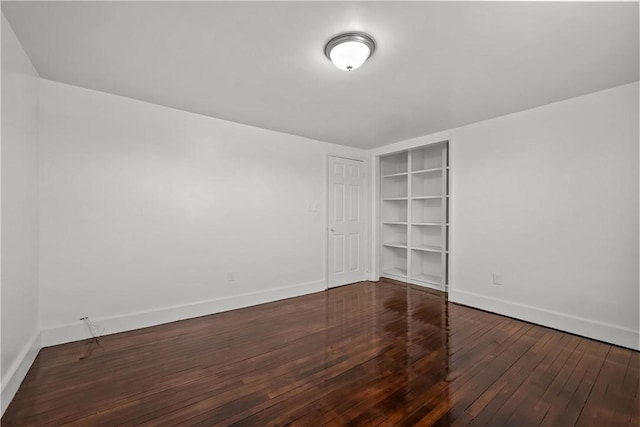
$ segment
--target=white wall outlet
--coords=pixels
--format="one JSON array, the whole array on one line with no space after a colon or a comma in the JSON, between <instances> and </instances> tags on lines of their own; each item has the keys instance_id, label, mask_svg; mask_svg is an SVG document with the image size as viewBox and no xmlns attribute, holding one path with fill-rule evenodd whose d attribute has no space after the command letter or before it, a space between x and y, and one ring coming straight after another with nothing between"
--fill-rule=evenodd
<instances>
[{"instance_id":1,"label":"white wall outlet","mask_svg":"<svg viewBox=\"0 0 640 427\"><path fill-rule=\"evenodd\" d=\"M503 277L501 273L493 273L493 284L499 286L503 285Z\"/></svg>"},{"instance_id":2,"label":"white wall outlet","mask_svg":"<svg viewBox=\"0 0 640 427\"><path fill-rule=\"evenodd\" d=\"M230 282L234 282L235 280L235 273L233 271L229 271L231 272L228 272L228 281Z\"/></svg>"}]
</instances>

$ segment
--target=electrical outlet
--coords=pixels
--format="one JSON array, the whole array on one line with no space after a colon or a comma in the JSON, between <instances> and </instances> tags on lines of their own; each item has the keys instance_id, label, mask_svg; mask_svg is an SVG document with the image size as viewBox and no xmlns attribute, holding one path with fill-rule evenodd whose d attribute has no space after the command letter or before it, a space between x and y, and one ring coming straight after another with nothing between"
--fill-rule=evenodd
<instances>
[{"instance_id":1,"label":"electrical outlet","mask_svg":"<svg viewBox=\"0 0 640 427\"><path fill-rule=\"evenodd\" d=\"M493 273L493 284L499 286L503 285L503 277L501 273Z\"/></svg>"},{"instance_id":2,"label":"electrical outlet","mask_svg":"<svg viewBox=\"0 0 640 427\"><path fill-rule=\"evenodd\" d=\"M228 273L228 281L230 282L234 282L235 280L235 273L231 271L229 272Z\"/></svg>"}]
</instances>

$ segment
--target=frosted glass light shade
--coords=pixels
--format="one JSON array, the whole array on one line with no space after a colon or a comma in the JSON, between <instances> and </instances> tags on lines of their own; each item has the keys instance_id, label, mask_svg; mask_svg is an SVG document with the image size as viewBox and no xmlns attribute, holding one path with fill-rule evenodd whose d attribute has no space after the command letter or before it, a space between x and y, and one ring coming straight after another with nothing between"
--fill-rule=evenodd
<instances>
[{"instance_id":1,"label":"frosted glass light shade","mask_svg":"<svg viewBox=\"0 0 640 427\"><path fill-rule=\"evenodd\" d=\"M356 41L351 41L340 44L333 48L330 53L330 58L333 64L341 70L350 71L357 69L366 61L370 54L369 48L365 45Z\"/></svg>"},{"instance_id":2,"label":"frosted glass light shade","mask_svg":"<svg viewBox=\"0 0 640 427\"><path fill-rule=\"evenodd\" d=\"M346 33L335 37L329 41L325 48L325 54L337 68L346 71L352 71L360 67L371 55L375 49L375 42L371 37L363 33Z\"/></svg>"}]
</instances>

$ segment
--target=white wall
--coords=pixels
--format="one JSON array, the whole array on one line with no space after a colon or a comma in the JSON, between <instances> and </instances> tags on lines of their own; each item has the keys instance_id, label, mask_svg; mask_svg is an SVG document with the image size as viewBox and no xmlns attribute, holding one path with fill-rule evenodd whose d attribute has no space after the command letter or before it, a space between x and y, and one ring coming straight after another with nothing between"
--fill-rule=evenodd
<instances>
[{"instance_id":1,"label":"white wall","mask_svg":"<svg viewBox=\"0 0 640 427\"><path fill-rule=\"evenodd\" d=\"M366 152L211 118L60 83L41 80L40 141L40 222L41 320L44 346L88 336L79 318L86 315L106 327L109 333L325 289L325 173L327 152L364 158ZM235 282L228 282L228 272L235 272Z\"/></svg>"},{"instance_id":2,"label":"white wall","mask_svg":"<svg viewBox=\"0 0 640 427\"><path fill-rule=\"evenodd\" d=\"M450 139L452 212L450 300L628 347L638 349L639 299L639 225L638 208L639 184L638 83L634 83L377 149L371 154L376 155ZM493 286L492 272L503 274L504 286Z\"/></svg>"},{"instance_id":3,"label":"white wall","mask_svg":"<svg viewBox=\"0 0 640 427\"><path fill-rule=\"evenodd\" d=\"M39 92L39 77L3 15L1 33L2 41L1 82L2 96L1 167L1 275L1 378L2 390L0 406L3 413L29 368L39 349L38 310L38 187L37 121Z\"/></svg>"}]
</instances>

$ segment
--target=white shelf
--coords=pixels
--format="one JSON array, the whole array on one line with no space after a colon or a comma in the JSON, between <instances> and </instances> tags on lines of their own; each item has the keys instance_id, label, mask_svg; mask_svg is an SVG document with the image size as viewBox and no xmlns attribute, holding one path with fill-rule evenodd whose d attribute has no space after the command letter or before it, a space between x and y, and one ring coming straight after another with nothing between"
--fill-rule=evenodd
<instances>
[{"instance_id":1,"label":"white shelf","mask_svg":"<svg viewBox=\"0 0 640 427\"><path fill-rule=\"evenodd\" d=\"M441 246L429 245L417 245L413 244L412 249L422 251L441 253L443 252L443 251Z\"/></svg>"},{"instance_id":2,"label":"white shelf","mask_svg":"<svg viewBox=\"0 0 640 427\"><path fill-rule=\"evenodd\" d=\"M442 198L432 198L430 199L417 199L411 201L411 217L413 223L438 223L442 221L443 213L443 209L447 209L448 205L444 202Z\"/></svg>"},{"instance_id":3,"label":"white shelf","mask_svg":"<svg viewBox=\"0 0 640 427\"><path fill-rule=\"evenodd\" d=\"M405 222L398 222L390 221L386 221L382 223L386 225L406 225L409 223Z\"/></svg>"},{"instance_id":4,"label":"white shelf","mask_svg":"<svg viewBox=\"0 0 640 427\"><path fill-rule=\"evenodd\" d=\"M407 270L398 268L394 268L392 269L384 270L383 273L384 276L390 276L399 277L405 279L407 278Z\"/></svg>"},{"instance_id":5,"label":"white shelf","mask_svg":"<svg viewBox=\"0 0 640 427\"><path fill-rule=\"evenodd\" d=\"M401 174L395 174L384 179L382 183L382 194L384 199L391 199L407 197L409 196L408 191L408 173L403 173Z\"/></svg>"},{"instance_id":6,"label":"white shelf","mask_svg":"<svg viewBox=\"0 0 640 427\"><path fill-rule=\"evenodd\" d=\"M423 170L437 168L441 168L447 165L445 161L446 149L446 144L430 144L423 147L411 150L411 170Z\"/></svg>"},{"instance_id":7,"label":"white shelf","mask_svg":"<svg viewBox=\"0 0 640 427\"><path fill-rule=\"evenodd\" d=\"M444 197L441 195L431 195L429 196L414 196L410 198L413 200L419 200L436 199L441 199ZM449 196L444 196L447 197Z\"/></svg>"},{"instance_id":8,"label":"white shelf","mask_svg":"<svg viewBox=\"0 0 640 427\"><path fill-rule=\"evenodd\" d=\"M447 256L440 251L426 251L420 250L415 247L411 247L411 255L410 278L424 282L441 285L444 273L442 268L443 266L443 257ZM426 245L422 244L422 246L430 246Z\"/></svg>"},{"instance_id":9,"label":"white shelf","mask_svg":"<svg viewBox=\"0 0 640 427\"><path fill-rule=\"evenodd\" d=\"M438 276L426 274L420 274L410 277L414 280L427 283L434 285L442 286L442 278Z\"/></svg>"},{"instance_id":10,"label":"white shelf","mask_svg":"<svg viewBox=\"0 0 640 427\"><path fill-rule=\"evenodd\" d=\"M425 222L421 223L412 223L412 225L421 226L440 226L447 225L449 224L434 222Z\"/></svg>"},{"instance_id":11,"label":"white shelf","mask_svg":"<svg viewBox=\"0 0 640 427\"><path fill-rule=\"evenodd\" d=\"M388 176L398 174L407 174L409 169L408 164L408 153L407 151L385 156L384 160L382 163L381 168L383 176Z\"/></svg>"},{"instance_id":12,"label":"white shelf","mask_svg":"<svg viewBox=\"0 0 640 427\"><path fill-rule=\"evenodd\" d=\"M397 173L393 173L389 174L383 176L383 178L391 178L399 176L403 176L408 175L408 172L401 172Z\"/></svg>"},{"instance_id":13,"label":"white shelf","mask_svg":"<svg viewBox=\"0 0 640 427\"><path fill-rule=\"evenodd\" d=\"M440 171L440 172L444 169L441 167L437 167L439 168L424 169L420 170L412 171L412 174L420 174L436 172Z\"/></svg>"},{"instance_id":14,"label":"white shelf","mask_svg":"<svg viewBox=\"0 0 640 427\"><path fill-rule=\"evenodd\" d=\"M389 198L384 198L383 201L395 201L408 200L408 197L393 197Z\"/></svg>"},{"instance_id":15,"label":"white shelf","mask_svg":"<svg viewBox=\"0 0 640 427\"><path fill-rule=\"evenodd\" d=\"M441 253L446 252L446 240L443 239L443 231L441 226L433 227L424 227L418 226L411 228L411 248L424 254L433 253L441 254ZM411 270L415 272L421 272L416 270Z\"/></svg>"},{"instance_id":16,"label":"white shelf","mask_svg":"<svg viewBox=\"0 0 640 427\"><path fill-rule=\"evenodd\" d=\"M383 201L383 205L381 211L383 223L388 224L407 224L408 216L408 200L404 198L400 200L387 200Z\"/></svg>"},{"instance_id":17,"label":"white shelf","mask_svg":"<svg viewBox=\"0 0 640 427\"><path fill-rule=\"evenodd\" d=\"M384 224L382 232L382 241L385 246L389 247L404 248L406 249L408 244L408 231L406 223L404 224Z\"/></svg>"},{"instance_id":18,"label":"white shelf","mask_svg":"<svg viewBox=\"0 0 640 427\"><path fill-rule=\"evenodd\" d=\"M396 243L383 243L383 246L387 247L400 248L405 249L409 247L404 243L400 242Z\"/></svg>"}]
</instances>

